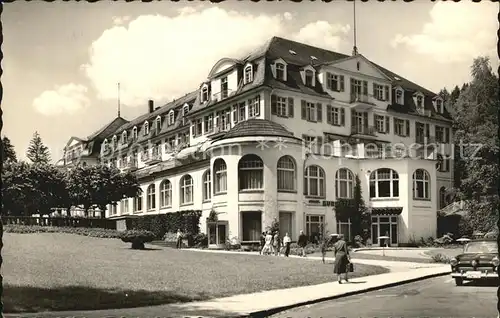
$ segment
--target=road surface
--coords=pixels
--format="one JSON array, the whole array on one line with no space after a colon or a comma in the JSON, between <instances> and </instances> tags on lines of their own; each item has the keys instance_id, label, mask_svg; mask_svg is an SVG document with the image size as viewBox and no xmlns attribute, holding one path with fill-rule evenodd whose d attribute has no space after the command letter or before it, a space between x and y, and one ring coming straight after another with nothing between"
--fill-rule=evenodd
<instances>
[{"instance_id":1,"label":"road surface","mask_svg":"<svg viewBox=\"0 0 500 318\"><path fill-rule=\"evenodd\" d=\"M432 318L493 318L497 317L496 305L497 301L497 282L476 284L466 283L462 286L458 287L448 275L412 283L362 294L333 300L297 308L270 316L277 318L304 318L308 317L315 318L347 318L388 317L421 318L425 317Z\"/></svg>"}]
</instances>

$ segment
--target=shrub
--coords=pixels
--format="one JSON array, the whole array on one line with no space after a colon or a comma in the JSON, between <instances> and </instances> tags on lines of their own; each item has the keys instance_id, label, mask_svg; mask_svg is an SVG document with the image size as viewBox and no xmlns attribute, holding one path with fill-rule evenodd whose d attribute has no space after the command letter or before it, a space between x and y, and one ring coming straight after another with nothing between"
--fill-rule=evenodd
<instances>
[{"instance_id":1,"label":"shrub","mask_svg":"<svg viewBox=\"0 0 500 318\"><path fill-rule=\"evenodd\" d=\"M33 225L24 225L8 224L4 226L4 232L9 233L23 234L44 233L61 233L81 235L92 237L103 238L119 238L121 233L120 231L114 230L98 228L62 227L45 226Z\"/></svg>"},{"instance_id":2,"label":"shrub","mask_svg":"<svg viewBox=\"0 0 500 318\"><path fill-rule=\"evenodd\" d=\"M451 259L451 258L443 254L439 253L432 256L432 260L436 263L442 263L449 264Z\"/></svg>"},{"instance_id":3,"label":"shrub","mask_svg":"<svg viewBox=\"0 0 500 318\"><path fill-rule=\"evenodd\" d=\"M184 234L193 235L200 233L199 222L202 212L199 210L189 210L187 211L182 211L171 213L156 215L149 215L127 220L127 228L131 230L145 230L153 232L155 235L155 239L161 239L167 232L176 233L179 228ZM185 237L190 240L188 236Z\"/></svg>"},{"instance_id":4,"label":"shrub","mask_svg":"<svg viewBox=\"0 0 500 318\"><path fill-rule=\"evenodd\" d=\"M321 246L316 244L308 244L305 248L306 255L307 254L311 254L317 252L321 252ZM292 243L290 247L290 255L302 255L301 249L296 243Z\"/></svg>"},{"instance_id":5,"label":"shrub","mask_svg":"<svg viewBox=\"0 0 500 318\"><path fill-rule=\"evenodd\" d=\"M258 243L252 243L250 244L242 245L241 248L242 251L249 252L259 252L260 250L260 244Z\"/></svg>"},{"instance_id":6,"label":"shrub","mask_svg":"<svg viewBox=\"0 0 500 318\"><path fill-rule=\"evenodd\" d=\"M201 248L208 247L208 236L204 233L200 233L193 236L193 245L196 247Z\"/></svg>"},{"instance_id":7,"label":"shrub","mask_svg":"<svg viewBox=\"0 0 500 318\"><path fill-rule=\"evenodd\" d=\"M228 238L226 241L225 246L225 250L237 250L241 249L241 243L240 243L238 238L236 237L234 237L230 239Z\"/></svg>"},{"instance_id":8,"label":"shrub","mask_svg":"<svg viewBox=\"0 0 500 318\"><path fill-rule=\"evenodd\" d=\"M356 235L354 238L354 247L358 248L365 247L365 245L363 237L360 235Z\"/></svg>"},{"instance_id":9,"label":"shrub","mask_svg":"<svg viewBox=\"0 0 500 318\"><path fill-rule=\"evenodd\" d=\"M124 242L132 243L132 249L144 249L144 243L150 242L154 240L155 236L154 232L149 231L139 230L140 231L134 230L127 230L129 231L122 232L120 236L120 239Z\"/></svg>"},{"instance_id":10,"label":"shrub","mask_svg":"<svg viewBox=\"0 0 500 318\"><path fill-rule=\"evenodd\" d=\"M435 245L439 245L438 246L451 244L453 241L452 236L451 238L448 234L444 234L443 237L435 239L434 242Z\"/></svg>"}]
</instances>

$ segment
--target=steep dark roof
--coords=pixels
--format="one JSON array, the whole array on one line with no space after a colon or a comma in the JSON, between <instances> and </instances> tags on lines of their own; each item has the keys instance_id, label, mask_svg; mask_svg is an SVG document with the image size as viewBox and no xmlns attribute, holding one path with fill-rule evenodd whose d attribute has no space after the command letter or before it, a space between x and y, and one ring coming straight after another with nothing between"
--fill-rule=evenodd
<instances>
[{"instance_id":1,"label":"steep dark roof","mask_svg":"<svg viewBox=\"0 0 500 318\"><path fill-rule=\"evenodd\" d=\"M128 123L128 121L121 117L116 117L116 118L111 121L111 122L104 126L100 129L87 137L87 141L91 141L97 138L102 139L106 138L109 135L113 133L117 129L121 126L127 123Z\"/></svg>"},{"instance_id":2,"label":"steep dark roof","mask_svg":"<svg viewBox=\"0 0 500 318\"><path fill-rule=\"evenodd\" d=\"M222 138L223 139L243 137L268 136L294 138L293 133L289 131L281 125L277 123L268 120L262 119L251 119L244 121L237 124L226 133Z\"/></svg>"}]
</instances>

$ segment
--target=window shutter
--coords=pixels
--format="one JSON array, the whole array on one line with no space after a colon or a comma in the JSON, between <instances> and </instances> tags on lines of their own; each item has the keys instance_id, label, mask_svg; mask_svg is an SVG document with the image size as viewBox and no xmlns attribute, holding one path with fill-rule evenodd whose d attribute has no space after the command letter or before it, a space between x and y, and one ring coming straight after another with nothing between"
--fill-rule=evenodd
<instances>
[{"instance_id":1,"label":"window shutter","mask_svg":"<svg viewBox=\"0 0 500 318\"><path fill-rule=\"evenodd\" d=\"M389 86L385 86L384 89L384 100L387 101L389 100Z\"/></svg>"},{"instance_id":2,"label":"window shutter","mask_svg":"<svg viewBox=\"0 0 500 318\"><path fill-rule=\"evenodd\" d=\"M408 120L404 121L406 122L406 131L407 137L410 137L411 136L410 131L410 121Z\"/></svg>"},{"instance_id":3,"label":"window shutter","mask_svg":"<svg viewBox=\"0 0 500 318\"><path fill-rule=\"evenodd\" d=\"M320 146L323 144L323 140L322 136L318 136L316 139L317 141L317 145Z\"/></svg>"},{"instance_id":4,"label":"window shutter","mask_svg":"<svg viewBox=\"0 0 500 318\"><path fill-rule=\"evenodd\" d=\"M364 112L363 115L363 121L364 127L368 127L368 113Z\"/></svg>"},{"instance_id":5,"label":"window shutter","mask_svg":"<svg viewBox=\"0 0 500 318\"><path fill-rule=\"evenodd\" d=\"M389 116L385 116L385 119L386 123L385 121L386 127L386 133L390 133L390 118Z\"/></svg>"},{"instance_id":6,"label":"window shutter","mask_svg":"<svg viewBox=\"0 0 500 318\"><path fill-rule=\"evenodd\" d=\"M341 75L339 77L340 84L339 91L343 92L345 90L344 77L345 76Z\"/></svg>"},{"instance_id":7,"label":"window shutter","mask_svg":"<svg viewBox=\"0 0 500 318\"><path fill-rule=\"evenodd\" d=\"M322 122L322 105L321 103L317 103L316 106L317 114L317 118L316 118L318 122Z\"/></svg>"},{"instance_id":8,"label":"window shutter","mask_svg":"<svg viewBox=\"0 0 500 318\"><path fill-rule=\"evenodd\" d=\"M394 125L393 124L394 128L394 132L395 134L397 133L397 129L398 123L400 119L395 118L393 119Z\"/></svg>"},{"instance_id":9,"label":"window shutter","mask_svg":"<svg viewBox=\"0 0 500 318\"><path fill-rule=\"evenodd\" d=\"M355 93L354 88L353 78L350 78L350 93L351 95Z\"/></svg>"},{"instance_id":10,"label":"window shutter","mask_svg":"<svg viewBox=\"0 0 500 318\"><path fill-rule=\"evenodd\" d=\"M275 95L271 95L271 114L276 115L277 113L277 96Z\"/></svg>"},{"instance_id":11,"label":"window shutter","mask_svg":"<svg viewBox=\"0 0 500 318\"><path fill-rule=\"evenodd\" d=\"M430 137L430 125L428 124L426 124L425 131L426 137Z\"/></svg>"},{"instance_id":12,"label":"window shutter","mask_svg":"<svg viewBox=\"0 0 500 318\"><path fill-rule=\"evenodd\" d=\"M367 81L363 81L363 93L364 95L368 95L368 83Z\"/></svg>"},{"instance_id":13,"label":"window shutter","mask_svg":"<svg viewBox=\"0 0 500 318\"><path fill-rule=\"evenodd\" d=\"M293 118L294 116L294 98L292 97L288 97L288 117Z\"/></svg>"},{"instance_id":14,"label":"window shutter","mask_svg":"<svg viewBox=\"0 0 500 318\"><path fill-rule=\"evenodd\" d=\"M238 110L238 105L236 104L234 105L233 106L233 122L236 124L238 122L239 116Z\"/></svg>"},{"instance_id":15,"label":"window shutter","mask_svg":"<svg viewBox=\"0 0 500 318\"><path fill-rule=\"evenodd\" d=\"M379 99L379 96L375 96L376 88L376 83L373 83L372 87L373 95L377 98L375 99Z\"/></svg>"},{"instance_id":16,"label":"window shutter","mask_svg":"<svg viewBox=\"0 0 500 318\"><path fill-rule=\"evenodd\" d=\"M191 126L191 133L194 137L195 135L195 131L196 133L195 129L195 125L194 122Z\"/></svg>"},{"instance_id":17,"label":"window shutter","mask_svg":"<svg viewBox=\"0 0 500 318\"><path fill-rule=\"evenodd\" d=\"M417 122L415 124L415 136L418 136L418 131L420 124L421 123Z\"/></svg>"},{"instance_id":18,"label":"window shutter","mask_svg":"<svg viewBox=\"0 0 500 318\"><path fill-rule=\"evenodd\" d=\"M332 107L331 105L327 105L326 108L327 114L326 119L328 124L333 124L332 111Z\"/></svg>"},{"instance_id":19,"label":"window shutter","mask_svg":"<svg viewBox=\"0 0 500 318\"><path fill-rule=\"evenodd\" d=\"M341 126L345 126L345 110L344 108L340 108L340 124Z\"/></svg>"},{"instance_id":20,"label":"window shutter","mask_svg":"<svg viewBox=\"0 0 500 318\"><path fill-rule=\"evenodd\" d=\"M355 114L356 112L352 110L351 111L351 127L355 127L357 123L356 122L356 118Z\"/></svg>"},{"instance_id":21,"label":"window shutter","mask_svg":"<svg viewBox=\"0 0 500 318\"><path fill-rule=\"evenodd\" d=\"M306 102L305 100L301 100L301 118L305 120L306 118Z\"/></svg>"},{"instance_id":22,"label":"window shutter","mask_svg":"<svg viewBox=\"0 0 500 318\"><path fill-rule=\"evenodd\" d=\"M327 72L326 71L326 76L327 88L331 90L333 90L333 87L331 79L332 78L331 73Z\"/></svg>"},{"instance_id":23,"label":"window shutter","mask_svg":"<svg viewBox=\"0 0 500 318\"><path fill-rule=\"evenodd\" d=\"M450 130L449 128L445 128L444 131L445 135L444 137L445 143L449 143L450 141Z\"/></svg>"}]
</instances>

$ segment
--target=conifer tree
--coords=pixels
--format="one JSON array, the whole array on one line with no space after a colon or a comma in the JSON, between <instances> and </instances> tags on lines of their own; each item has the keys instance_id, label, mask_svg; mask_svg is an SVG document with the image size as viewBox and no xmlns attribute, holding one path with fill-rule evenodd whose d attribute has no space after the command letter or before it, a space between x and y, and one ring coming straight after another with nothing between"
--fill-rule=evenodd
<instances>
[{"instance_id":1,"label":"conifer tree","mask_svg":"<svg viewBox=\"0 0 500 318\"><path fill-rule=\"evenodd\" d=\"M37 130L33 135L33 137L29 144L28 149L26 155L31 162L35 164L39 163L43 164L47 164L51 161L49 150L47 146L43 143L41 138Z\"/></svg>"}]
</instances>

